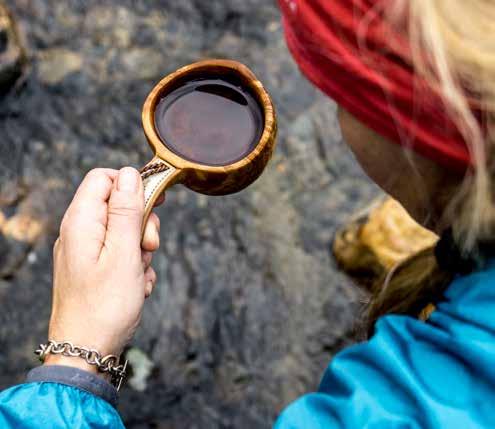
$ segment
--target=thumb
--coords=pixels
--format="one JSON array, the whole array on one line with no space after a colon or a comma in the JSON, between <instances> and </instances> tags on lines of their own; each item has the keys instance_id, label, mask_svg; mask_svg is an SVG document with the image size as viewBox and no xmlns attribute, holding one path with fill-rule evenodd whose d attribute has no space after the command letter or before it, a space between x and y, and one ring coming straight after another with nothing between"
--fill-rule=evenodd
<instances>
[{"instance_id":1,"label":"thumb","mask_svg":"<svg viewBox=\"0 0 495 429\"><path fill-rule=\"evenodd\" d=\"M118 248L120 252L124 252L128 249L133 249L140 248L141 238L141 230L144 213L144 193L142 180L137 170L130 167L126 167L120 170L108 202L108 219L105 243L114 248Z\"/></svg>"}]
</instances>

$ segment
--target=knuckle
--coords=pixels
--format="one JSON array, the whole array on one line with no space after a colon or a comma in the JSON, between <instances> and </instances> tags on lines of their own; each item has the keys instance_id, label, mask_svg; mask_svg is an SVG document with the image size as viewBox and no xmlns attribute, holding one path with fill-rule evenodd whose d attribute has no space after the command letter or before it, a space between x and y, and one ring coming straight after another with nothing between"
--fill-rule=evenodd
<instances>
[{"instance_id":1,"label":"knuckle","mask_svg":"<svg viewBox=\"0 0 495 429\"><path fill-rule=\"evenodd\" d=\"M55 242L53 246L53 248L52 252L54 259L60 248L60 237L58 237Z\"/></svg>"},{"instance_id":2,"label":"knuckle","mask_svg":"<svg viewBox=\"0 0 495 429\"><path fill-rule=\"evenodd\" d=\"M66 235L69 229L70 219L68 212L66 212L63 217L60 225L59 232L59 237L62 237Z\"/></svg>"},{"instance_id":3,"label":"knuckle","mask_svg":"<svg viewBox=\"0 0 495 429\"><path fill-rule=\"evenodd\" d=\"M156 273L152 267L150 267L149 270L149 276L150 280L154 285L155 281L156 283L157 277Z\"/></svg>"},{"instance_id":4,"label":"knuckle","mask_svg":"<svg viewBox=\"0 0 495 429\"><path fill-rule=\"evenodd\" d=\"M86 174L85 179L91 180L93 179L97 179L103 176L104 176L104 170L101 168L95 168L93 169L92 169Z\"/></svg>"},{"instance_id":5,"label":"knuckle","mask_svg":"<svg viewBox=\"0 0 495 429\"><path fill-rule=\"evenodd\" d=\"M145 288L145 298L149 298L153 292L154 286L152 283L147 283L146 287Z\"/></svg>"},{"instance_id":6,"label":"knuckle","mask_svg":"<svg viewBox=\"0 0 495 429\"><path fill-rule=\"evenodd\" d=\"M144 210L144 199L136 193L134 194L124 193L120 191L113 191L110 198L109 205L109 209L112 210L128 212L129 211L139 211Z\"/></svg>"},{"instance_id":7,"label":"knuckle","mask_svg":"<svg viewBox=\"0 0 495 429\"><path fill-rule=\"evenodd\" d=\"M147 267L151 264L153 255L152 254L151 252L145 252L143 256L143 261L146 267Z\"/></svg>"},{"instance_id":8,"label":"knuckle","mask_svg":"<svg viewBox=\"0 0 495 429\"><path fill-rule=\"evenodd\" d=\"M85 186L96 187L101 187L108 186L109 178L105 173L105 169L101 168L96 168L91 170L87 173L83 182Z\"/></svg>"},{"instance_id":9,"label":"knuckle","mask_svg":"<svg viewBox=\"0 0 495 429\"><path fill-rule=\"evenodd\" d=\"M116 216L129 217L136 216L140 215L141 210L137 204L129 203L122 203L118 204L114 204L109 206L108 211L109 216Z\"/></svg>"}]
</instances>

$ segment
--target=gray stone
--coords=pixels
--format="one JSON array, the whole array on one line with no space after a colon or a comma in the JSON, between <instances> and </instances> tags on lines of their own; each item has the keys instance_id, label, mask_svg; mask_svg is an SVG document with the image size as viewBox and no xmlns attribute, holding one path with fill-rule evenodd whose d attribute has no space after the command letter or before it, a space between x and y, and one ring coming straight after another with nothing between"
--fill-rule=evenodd
<instances>
[{"instance_id":1,"label":"gray stone","mask_svg":"<svg viewBox=\"0 0 495 429\"><path fill-rule=\"evenodd\" d=\"M41 82L50 85L56 84L63 80L65 77L80 70L83 65L83 58L76 52L61 48L52 48L40 52L38 64L38 76Z\"/></svg>"},{"instance_id":2,"label":"gray stone","mask_svg":"<svg viewBox=\"0 0 495 429\"><path fill-rule=\"evenodd\" d=\"M282 408L299 395L314 389L333 354L354 340L353 326L361 306L362 292L337 270L329 249L334 231L356 208L368 202L379 192L364 176L340 138L333 103L312 87L300 74L285 46L275 0L182 0L178 1L90 0L35 0L9 2L25 32L36 70L45 71L30 75L22 92L0 100L0 183L22 184L26 189L16 195L6 194L4 210L16 211L21 203L47 224L45 236L32 247L36 258L25 258L12 276L1 284L0 341L4 353L0 353L0 389L22 380L27 369L37 363L31 354L37 342L45 340L50 302L51 274L51 249L61 217L78 183L90 168L98 166L119 167L129 164L139 167L152 157L141 130L140 110L147 93L162 76L187 63L209 57L225 57L243 61L258 75L273 96L279 116L279 139L276 153L264 175L246 191L227 197L203 197L179 186L168 193L165 207L158 209L162 222L162 247L153 260L159 280L153 296L146 302L142 323L133 343L152 361L153 368L141 393L129 386L123 388L119 407L128 428L268 428ZM42 55L55 49L66 54L84 59L52 84L45 76L56 75L57 62L46 62Z\"/></svg>"},{"instance_id":3,"label":"gray stone","mask_svg":"<svg viewBox=\"0 0 495 429\"><path fill-rule=\"evenodd\" d=\"M0 232L0 279L4 279L13 277L26 258L31 247L28 243L9 238Z\"/></svg>"},{"instance_id":4,"label":"gray stone","mask_svg":"<svg viewBox=\"0 0 495 429\"><path fill-rule=\"evenodd\" d=\"M24 72L27 62L27 58L16 23L10 12L4 3L0 0L0 92L3 93L10 89Z\"/></svg>"}]
</instances>

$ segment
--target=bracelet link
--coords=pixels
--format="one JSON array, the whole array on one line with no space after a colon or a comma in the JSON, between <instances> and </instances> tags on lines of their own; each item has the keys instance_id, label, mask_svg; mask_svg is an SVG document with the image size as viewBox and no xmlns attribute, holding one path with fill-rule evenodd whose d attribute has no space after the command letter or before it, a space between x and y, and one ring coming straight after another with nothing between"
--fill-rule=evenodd
<instances>
[{"instance_id":1,"label":"bracelet link","mask_svg":"<svg viewBox=\"0 0 495 429\"><path fill-rule=\"evenodd\" d=\"M128 361L126 360L123 364L119 364L119 358L114 355L108 355L104 357L96 350L80 346L74 346L70 341L58 342L50 339L46 344L40 344L38 349L34 352L42 363L48 354L61 354L70 357L79 357L85 360L90 365L96 366L99 372L105 373L109 373L111 377L111 382L116 388L119 391L126 376L126 372Z\"/></svg>"}]
</instances>

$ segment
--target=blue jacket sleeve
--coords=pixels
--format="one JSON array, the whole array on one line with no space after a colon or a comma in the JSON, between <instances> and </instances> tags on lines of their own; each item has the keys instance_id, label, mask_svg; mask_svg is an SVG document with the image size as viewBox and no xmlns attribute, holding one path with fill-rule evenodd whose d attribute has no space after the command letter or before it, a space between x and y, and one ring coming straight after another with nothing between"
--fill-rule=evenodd
<instances>
[{"instance_id":1,"label":"blue jacket sleeve","mask_svg":"<svg viewBox=\"0 0 495 429\"><path fill-rule=\"evenodd\" d=\"M18 385L0 393L0 429L31 429L38 428L65 429L124 429L123 423L114 407L103 399L88 392L72 386L50 382L38 382Z\"/></svg>"},{"instance_id":2,"label":"blue jacket sleeve","mask_svg":"<svg viewBox=\"0 0 495 429\"><path fill-rule=\"evenodd\" d=\"M431 316L427 323L406 316L386 316L378 322L375 335L369 341L347 349L335 356L325 373L317 392L303 396L285 409L275 424L275 429L394 428L428 429L445 428L453 429L480 428L495 428L495 413L492 408L495 401L495 372L493 368L495 355L495 263L489 271L458 279L449 288L446 299Z\"/></svg>"}]
</instances>

